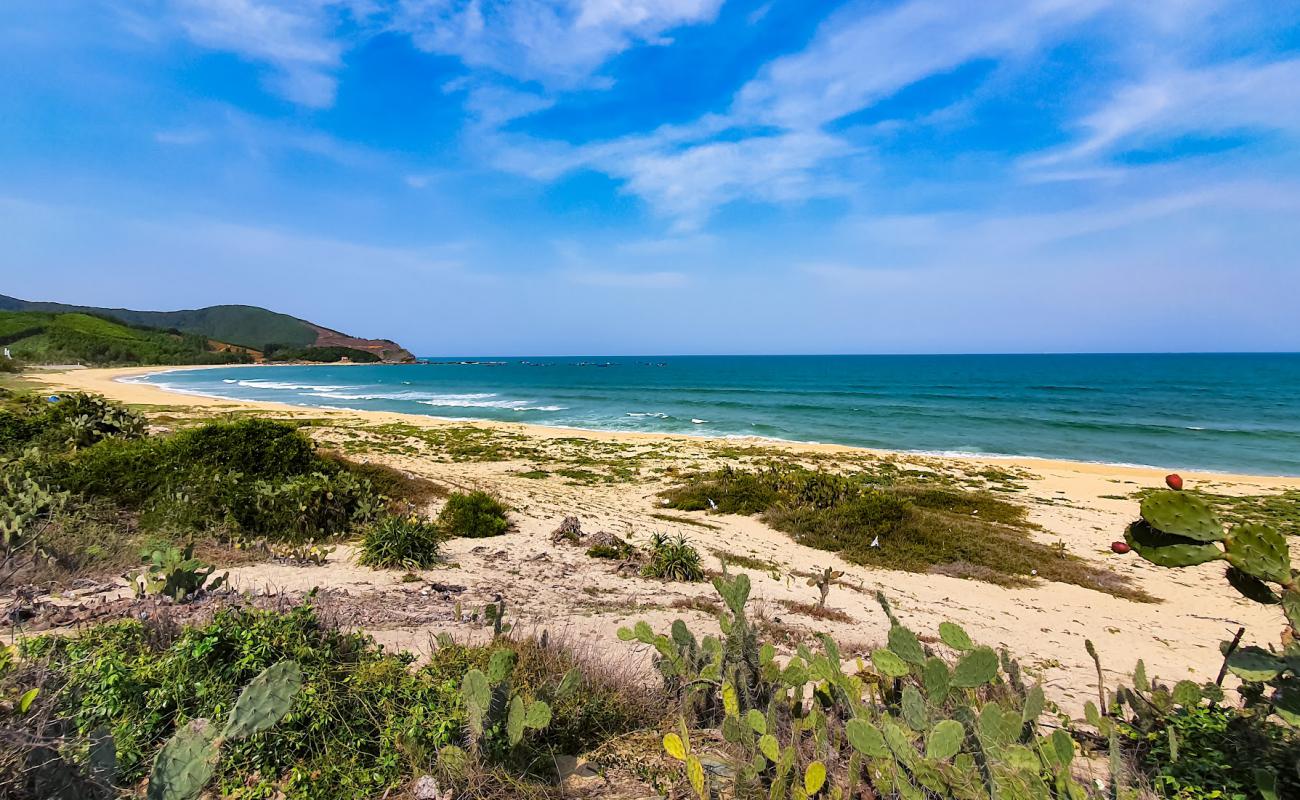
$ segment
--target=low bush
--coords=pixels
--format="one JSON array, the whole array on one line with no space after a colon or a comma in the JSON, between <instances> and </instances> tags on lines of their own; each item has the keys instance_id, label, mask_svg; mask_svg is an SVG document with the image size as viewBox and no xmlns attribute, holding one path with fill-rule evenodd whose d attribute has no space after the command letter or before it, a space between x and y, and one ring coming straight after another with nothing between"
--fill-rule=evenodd
<instances>
[{"instance_id":1,"label":"low bush","mask_svg":"<svg viewBox=\"0 0 1300 800\"><path fill-rule=\"evenodd\" d=\"M1300 757L1300 733L1268 721L1265 717L1228 706L1197 706L1172 708L1167 714L1152 718L1153 724L1140 726L1124 722L1118 726L1140 770L1160 796L1180 800L1216 800L1220 798L1258 798L1257 770L1262 770L1279 777L1276 797L1300 797L1300 777L1295 760Z\"/></svg>"},{"instance_id":2,"label":"low bush","mask_svg":"<svg viewBox=\"0 0 1300 800\"><path fill-rule=\"evenodd\" d=\"M447 535L470 538L481 538L502 535L509 529L508 509L505 505L492 496L482 491L475 491L468 493L453 493L447 500L437 519L439 526Z\"/></svg>"},{"instance_id":3,"label":"low bush","mask_svg":"<svg viewBox=\"0 0 1300 800\"><path fill-rule=\"evenodd\" d=\"M10 395L0 406L0 453L13 453L31 446L56 451L68 448L84 448L106 439L136 439L144 435L145 419L136 412L98 395L75 392L56 396L57 402L31 394Z\"/></svg>"},{"instance_id":4,"label":"low bush","mask_svg":"<svg viewBox=\"0 0 1300 800\"><path fill-rule=\"evenodd\" d=\"M642 569L643 576L663 579L688 582L703 580L704 572L699 551L683 536L670 537L663 534L655 533L646 554L648 561Z\"/></svg>"},{"instance_id":5,"label":"low bush","mask_svg":"<svg viewBox=\"0 0 1300 800\"><path fill-rule=\"evenodd\" d=\"M556 754L582 752L613 736L658 723L666 699L619 671L595 667L560 643L541 639L498 639L486 646L440 645L426 666L413 670L413 655L387 653L364 634L344 633L322 624L312 606L302 605L286 612L234 609L218 612L210 623L177 631L136 621L101 624L73 637L50 636L26 641L22 666L3 677L0 694L40 681L40 714L66 733L65 755L83 765L87 737L101 727L112 735L117 750L116 785L132 787L144 777L157 750L181 724L196 718L222 719L243 687L259 672L283 659L297 662L305 679L289 714L272 732L225 743L210 789L213 795L241 800L276 797L292 800L349 800L360 797L396 796L412 776L436 771L438 751L466 740L466 715L461 683L469 668L487 669L494 653L511 648L516 654L510 680L519 694L529 697L580 668L572 694L553 703L550 723L543 736L530 737L504 761L483 763L479 774L460 777L460 785L483 782L517 786L521 793L500 796L557 796L552 779ZM47 800L51 794L31 792L26 776L15 770L0 775L0 795L18 800ZM0 737L0 765L29 755L8 742L29 742L18 727L16 737ZM23 726L37 715L2 721ZM505 730L493 729L488 735L505 739ZM456 797L473 797L457 787ZM483 758L500 748L488 747Z\"/></svg>"},{"instance_id":6,"label":"low bush","mask_svg":"<svg viewBox=\"0 0 1300 800\"><path fill-rule=\"evenodd\" d=\"M775 466L752 472L729 468L697 475L662 494L671 507L686 510L714 510L720 513L760 514L765 522L808 546L834 552L853 563L918 572L931 572L1013 586L1030 585L1036 578L1074 584L1134 600L1151 601L1151 597L1123 577L1032 539L1025 508L984 492L905 484L879 484L869 475L844 476L800 467Z\"/></svg>"},{"instance_id":7,"label":"low bush","mask_svg":"<svg viewBox=\"0 0 1300 800\"><path fill-rule=\"evenodd\" d=\"M383 503L373 485L338 462L316 455L313 443L293 425L258 418L212 423L167 436L132 440L110 439L50 463L54 479L60 485L88 497L105 498L141 513L144 526L157 529L216 530L244 536L261 536L274 541L297 542L334 536L376 517Z\"/></svg>"},{"instance_id":8,"label":"low bush","mask_svg":"<svg viewBox=\"0 0 1300 800\"><path fill-rule=\"evenodd\" d=\"M441 533L437 526L419 517L385 514L366 528L358 558L360 564L377 568L416 569L432 567L438 561Z\"/></svg>"}]
</instances>

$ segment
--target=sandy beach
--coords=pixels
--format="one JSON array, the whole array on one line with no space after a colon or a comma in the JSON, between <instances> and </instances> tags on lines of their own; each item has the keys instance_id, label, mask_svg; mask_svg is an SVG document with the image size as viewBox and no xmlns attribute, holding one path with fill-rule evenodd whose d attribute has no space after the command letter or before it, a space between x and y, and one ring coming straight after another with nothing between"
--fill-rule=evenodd
<instances>
[{"instance_id":1,"label":"sandy beach","mask_svg":"<svg viewBox=\"0 0 1300 800\"><path fill-rule=\"evenodd\" d=\"M712 466L737 447L737 441L654 434L604 433L508 424L451 422L418 415L317 409L181 395L123 379L159 369L56 369L35 374L34 379L55 389L96 392L157 414L252 412L330 420L319 439L332 446L350 440L349 427L399 424L430 430L469 426L514 437L541 454L559 452L576 441L647 459L634 480L578 483L556 474L529 476L540 456L522 460L458 461L423 456L416 448L370 451L360 442L346 452L358 459L381 461L453 488L486 488L513 506L515 527L506 536L490 540L452 540L446 546L448 565L422 573L420 583L403 583L401 574L357 567L344 545L320 568L257 564L230 569L235 586L250 591L296 592L325 586L377 611L359 623L385 644L421 652L434 632L481 630L462 613L501 595L523 624L570 632L618 654L630 648L615 638L617 627L644 618L660 629L679 616L702 630L713 624L709 614L686 607L713 596L708 584L670 584L616 573L578 548L553 544L550 535L565 515L579 516L584 532L608 531L638 543L657 531L686 534L706 555L707 567L720 569L719 553L770 563L771 570L750 570L756 605L777 623L802 632L829 631L852 652L863 653L882 640L889 624L873 597L877 589L887 594L901 620L920 632L933 634L939 622L952 619L985 644L1006 647L1066 710L1075 711L1095 693L1095 677L1083 640L1093 640L1109 673L1126 675L1142 657L1149 672L1167 679L1213 680L1221 662L1217 644L1244 625L1248 639L1273 640L1280 622L1272 609L1242 600L1223 582L1220 564L1175 571L1157 568L1132 555L1114 555L1108 547L1138 513L1133 491L1162 484L1164 470L1024 458L941 458L834 446L761 442L763 448L797 458L877 457L918 468L970 474L992 467L1013 473L1018 490L1012 499L1029 507L1037 538L1129 578L1160 601L1142 604L1072 585L1043 582L1024 588L1007 588L972 580L861 567L798 544L754 518L703 514L660 515L657 493L670 483L654 465L669 457L678 466ZM827 604L846 613L852 622L813 620L781 605L817 599L803 576L828 564L846 573ZM1227 494L1259 494L1300 487L1300 479L1183 472L1189 484Z\"/></svg>"}]
</instances>

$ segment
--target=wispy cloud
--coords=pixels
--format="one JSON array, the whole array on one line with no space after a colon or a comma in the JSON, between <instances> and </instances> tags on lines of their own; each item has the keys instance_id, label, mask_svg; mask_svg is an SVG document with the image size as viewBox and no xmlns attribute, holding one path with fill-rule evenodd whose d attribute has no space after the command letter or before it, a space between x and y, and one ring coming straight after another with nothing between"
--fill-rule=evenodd
<instances>
[{"instance_id":1,"label":"wispy cloud","mask_svg":"<svg viewBox=\"0 0 1300 800\"><path fill-rule=\"evenodd\" d=\"M335 36L336 15L332 12L343 4L305 0L270 3L263 0L174 0L173 7L176 22L191 40L203 47L231 52L253 61L269 65L273 70L267 81L269 88L293 102L312 107L324 107L333 104L337 82L334 72L340 64L345 44Z\"/></svg>"},{"instance_id":2,"label":"wispy cloud","mask_svg":"<svg viewBox=\"0 0 1300 800\"><path fill-rule=\"evenodd\" d=\"M466 64L518 80L538 82L549 88L560 89L609 84L595 74L608 59L637 43L664 44L663 33L677 26L706 22L714 17L723 0L400 0L385 22L389 28L410 35L417 48L458 57Z\"/></svg>"},{"instance_id":3,"label":"wispy cloud","mask_svg":"<svg viewBox=\"0 0 1300 800\"><path fill-rule=\"evenodd\" d=\"M1052 168L1094 160L1146 146L1166 144L1188 135L1222 135L1265 132L1300 133L1300 58L1263 63L1243 60L1197 68L1177 67L1161 69L1119 88L1097 108L1081 118L1076 127L1083 132L1079 140L1057 150L1027 159L1024 165L1030 168Z\"/></svg>"}]
</instances>

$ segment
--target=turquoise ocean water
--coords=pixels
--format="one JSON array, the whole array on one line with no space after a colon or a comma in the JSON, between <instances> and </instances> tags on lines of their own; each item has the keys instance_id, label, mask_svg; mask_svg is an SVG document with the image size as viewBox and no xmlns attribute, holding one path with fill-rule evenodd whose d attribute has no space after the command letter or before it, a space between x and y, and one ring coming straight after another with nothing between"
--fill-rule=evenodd
<instances>
[{"instance_id":1,"label":"turquoise ocean water","mask_svg":"<svg viewBox=\"0 0 1300 800\"><path fill-rule=\"evenodd\" d=\"M393 411L465 419L486 419L591 429L765 438L937 453L1027 456L1264 474L1300 475L1300 354L1181 354L1169 355L851 356L694 356L430 359L436 363L395 366L291 366L209 369L158 374L142 380L173 390L203 395L329 407Z\"/></svg>"}]
</instances>

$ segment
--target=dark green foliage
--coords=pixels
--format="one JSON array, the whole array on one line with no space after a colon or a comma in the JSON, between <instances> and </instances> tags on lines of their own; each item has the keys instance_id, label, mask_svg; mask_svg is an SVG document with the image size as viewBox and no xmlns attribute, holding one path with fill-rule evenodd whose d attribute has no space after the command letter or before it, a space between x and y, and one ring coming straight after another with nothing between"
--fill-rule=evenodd
<instances>
[{"instance_id":1,"label":"dark green foliage","mask_svg":"<svg viewBox=\"0 0 1300 800\"><path fill-rule=\"evenodd\" d=\"M335 363L346 359L355 363L375 363L381 360L379 356L372 352L341 346L294 348L290 347L275 347L268 345L264 351L266 358L272 361L304 361L326 363Z\"/></svg>"},{"instance_id":2,"label":"dark green foliage","mask_svg":"<svg viewBox=\"0 0 1300 800\"><path fill-rule=\"evenodd\" d=\"M102 724L109 727L117 743L120 782L129 786L147 772L155 750L185 721L199 717L223 718L243 686L266 667L287 658L299 662L306 682L290 716L269 736L256 736L226 745L214 784L224 792L249 786L261 788L245 797L272 796L277 786L292 798L349 798L379 795L406 773L417 753L423 761L433 749L453 741L463 720L455 688L458 677L429 668L412 673L409 656L386 655L366 637L322 628L309 605L285 613L245 610L220 612L207 627L186 629L173 644L159 648L149 630L135 621L99 626L74 639L44 639L28 645L35 654L48 650L57 676L66 683L61 694L63 709L83 736Z\"/></svg>"},{"instance_id":3,"label":"dark green foliage","mask_svg":"<svg viewBox=\"0 0 1300 800\"><path fill-rule=\"evenodd\" d=\"M669 537L657 532L652 538L647 554L648 561L641 571L644 576L677 581L694 582L703 579L704 573L699 552L684 536Z\"/></svg>"},{"instance_id":4,"label":"dark green foliage","mask_svg":"<svg viewBox=\"0 0 1300 800\"><path fill-rule=\"evenodd\" d=\"M147 328L136 328L108 318L79 313L49 313L0 311L0 343L9 346L16 357L34 363L79 363L101 365L151 364L225 364L250 362L252 357L243 353L216 351L205 336Z\"/></svg>"},{"instance_id":5,"label":"dark green foliage","mask_svg":"<svg viewBox=\"0 0 1300 800\"><path fill-rule=\"evenodd\" d=\"M442 533L435 524L416 516L384 514L378 520L367 527L361 545L357 563L377 568L406 569L418 569L432 567L438 560Z\"/></svg>"},{"instance_id":6,"label":"dark green foliage","mask_svg":"<svg viewBox=\"0 0 1300 800\"><path fill-rule=\"evenodd\" d=\"M89 497L102 497L142 513L146 526L219 531L265 536L274 541L303 541L339 534L373 517L380 509L380 498L368 481L349 472L341 463L317 456L312 442L292 425L260 419L245 419L234 422L209 424L168 436L128 441L108 440L51 464L52 477L59 485Z\"/></svg>"},{"instance_id":7,"label":"dark green foliage","mask_svg":"<svg viewBox=\"0 0 1300 800\"><path fill-rule=\"evenodd\" d=\"M482 491L474 491L469 493L452 493L438 516L438 524L447 535L471 538L481 538L503 535L509 529L508 508L494 497Z\"/></svg>"},{"instance_id":8,"label":"dark green foliage","mask_svg":"<svg viewBox=\"0 0 1300 800\"><path fill-rule=\"evenodd\" d=\"M933 572L1009 585L1026 585L1039 578L1078 585L1137 600L1151 600L1148 595L1129 586L1127 579L1033 540L1024 508L985 492L903 484L879 484L873 475L840 475L797 467L778 465L751 472L729 468L696 476L662 494L673 508L692 510L716 510L721 513L761 514L764 521L809 546L837 553L853 563L919 572Z\"/></svg>"},{"instance_id":9,"label":"dark green foliage","mask_svg":"<svg viewBox=\"0 0 1300 800\"><path fill-rule=\"evenodd\" d=\"M1173 709L1167 714L1153 717L1151 723L1140 727L1127 723L1117 726L1129 745L1139 766L1160 796L1182 800L1211 800L1215 798L1259 798L1255 771L1262 769L1278 776L1278 798L1300 797L1300 776L1297 772L1296 759L1300 757L1300 734L1248 711L1232 707L1198 705ZM1176 745L1176 758L1170 747L1171 734Z\"/></svg>"},{"instance_id":10,"label":"dark green foliage","mask_svg":"<svg viewBox=\"0 0 1300 800\"><path fill-rule=\"evenodd\" d=\"M66 313L72 312L112 319L127 325L181 331L259 350L266 342L308 347L317 341L318 332L302 320L254 306L234 305L213 306L200 309L168 312L140 311L24 301L0 295L0 310Z\"/></svg>"}]
</instances>

